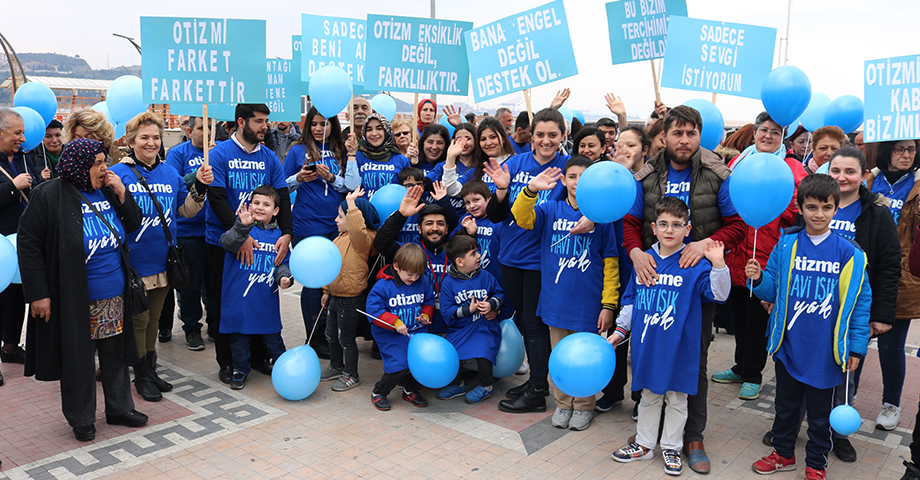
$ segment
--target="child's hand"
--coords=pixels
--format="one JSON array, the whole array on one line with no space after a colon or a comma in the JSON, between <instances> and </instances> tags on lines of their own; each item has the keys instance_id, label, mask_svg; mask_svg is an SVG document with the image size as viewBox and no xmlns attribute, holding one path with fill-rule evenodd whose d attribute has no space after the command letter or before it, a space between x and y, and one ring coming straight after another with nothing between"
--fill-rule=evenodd
<instances>
[{"instance_id":1,"label":"child's hand","mask_svg":"<svg viewBox=\"0 0 920 480\"><path fill-rule=\"evenodd\" d=\"M358 143L356 140L354 131L348 135L348 137L345 142L345 146L347 151L348 156L352 156L356 155Z\"/></svg>"},{"instance_id":2,"label":"child's hand","mask_svg":"<svg viewBox=\"0 0 920 480\"><path fill-rule=\"evenodd\" d=\"M475 314L479 312L480 305L478 300L474 297L473 296L470 300L470 302L469 309L471 314Z\"/></svg>"},{"instance_id":3,"label":"child's hand","mask_svg":"<svg viewBox=\"0 0 920 480\"><path fill-rule=\"evenodd\" d=\"M423 186L414 186L407 189L407 191L399 206L399 213L403 215L404 217L409 218L418 213L426 204L419 204L423 191Z\"/></svg>"},{"instance_id":4,"label":"child's hand","mask_svg":"<svg viewBox=\"0 0 920 480\"><path fill-rule=\"evenodd\" d=\"M329 303L330 296L328 293L324 293L321 299L321 306L323 307L327 307Z\"/></svg>"},{"instance_id":5,"label":"child's hand","mask_svg":"<svg viewBox=\"0 0 920 480\"><path fill-rule=\"evenodd\" d=\"M440 180L432 183L434 192L433 193L433 198L437 201L439 201L447 195L446 189Z\"/></svg>"},{"instance_id":6,"label":"child's hand","mask_svg":"<svg viewBox=\"0 0 920 480\"><path fill-rule=\"evenodd\" d=\"M462 225L466 230L468 234L475 237L477 234L477 226L475 218L471 215L464 218L461 222Z\"/></svg>"},{"instance_id":7,"label":"child's hand","mask_svg":"<svg viewBox=\"0 0 920 480\"><path fill-rule=\"evenodd\" d=\"M761 304L768 314L771 314L775 304L762 301L761 300Z\"/></svg>"},{"instance_id":8,"label":"child's hand","mask_svg":"<svg viewBox=\"0 0 920 480\"><path fill-rule=\"evenodd\" d=\"M404 324L397 327L396 328L397 333L398 333L402 335L406 335L408 334L408 330L406 326Z\"/></svg>"},{"instance_id":9,"label":"child's hand","mask_svg":"<svg viewBox=\"0 0 920 480\"><path fill-rule=\"evenodd\" d=\"M494 158L490 158L488 162L484 164L484 172L491 177L497 189L501 190L503 189L507 189L510 184L511 176L507 165L500 165Z\"/></svg>"},{"instance_id":10,"label":"child's hand","mask_svg":"<svg viewBox=\"0 0 920 480\"><path fill-rule=\"evenodd\" d=\"M625 339L620 334L615 332L607 338L608 342L615 348Z\"/></svg>"},{"instance_id":11,"label":"child's hand","mask_svg":"<svg viewBox=\"0 0 920 480\"><path fill-rule=\"evenodd\" d=\"M562 170L556 167L552 167L545 170L531 180L527 188L533 192L535 192L553 189L558 181L563 178Z\"/></svg>"},{"instance_id":12,"label":"child's hand","mask_svg":"<svg viewBox=\"0 0 920 480\"><path fill-rule=\"evenodd\" d=\"M480 315L484 315L492 311L492 305L488 301L488 296L481 301L479 301L478 306L478 312Z\"/></svg>"},{"instance_id":13,"label":"child's hand","mask_svg":"<svg viewBox=\"0 0 920 480\"><path fill-rule=\"evenodd\" d=\"M724 244L720 241L714 241L709 243L705 250L704 255L712 264L714 268L725 268L724 253Z\"/></svg>"},{"instance_id":14,"label":"child's hand","mask_svg":"<svg viewBox=\"0 0 920 480\"><path fill-rule=\"evenodd\" d=\"M280 286L282 289L286 289L290 287L292 285L292 281L291 277L282 277L280 281Z\"/></svg>"},{"instance_id":15,"label":"child's hand","mask_svg":"<svg viewBox=\"0 0 920 480\"><path fill-rule=\"evenodd\" d=\"M350 192L346 195L346 199L347 205L349 209L356 208L355 200L360 197L364 195L365 191L360 185L354 191Z\"/></svg>"},{"instance_id":16,"label":"child's hand","mask_svg":"<svg viewBox=\"0 0 920 480\"><path fill-rule=\"evenodd\" d=\"M253 224L254 220L254 216L252 212L251 204L242 203L237 213L240 220L242 224L247 225Z\"/></svg>"},{"instance_id":17,"label":"child's hand","mask_svg":"<svg viewBox=\"0 0 920 480\"><path fill-rule=\"evenodd\" d=\"M847 371L850 372L855 372L857 369L860 363L860 358L851 355L849 356L849 360L847 363Z\"/></svg>"},{"instance_id":18,"label":"child's hand","mask_svg":"<svg viewBox=\"0 0 920 480\"><path fill-rule=\"evenodd\" d=\"M483 315L485 319L490 321L496 319L499 312L495 311L491 311Z\"/></svg>"},{"instance_id":19,"label":"child's hand","mask_svg":"<svg viewBox=\"0 0 920 480\"><path fill-rule=\"evenodd\" d=\"M429 325L431 324L431 320L428 316L424 314L420 314L416 319L420 324L425 325Z\"/></svg>"},{"instance_id":20,"label":"child's hand","mask_svg":"<svg viewBox=\"0 0 920 480\"><path fill-rule=\"evenodd\" d=\"M602 309L599 315L597 325L599 334L604 332L608 330L613 326L614 322L614 318L613 311L606 309Z\"/></svg>"},{"instance_id":21,"label":"child's hand","mask_svg":"<svg viewBox=\"0 0 920 480\"><path fill-rule=\"evenodd\" d=\"M756 259L750 259L747 263L745 267L745 273L746 277L754 281L758 281L762 275L761 267L759 263Z\"/></svg>"}]
</instances>

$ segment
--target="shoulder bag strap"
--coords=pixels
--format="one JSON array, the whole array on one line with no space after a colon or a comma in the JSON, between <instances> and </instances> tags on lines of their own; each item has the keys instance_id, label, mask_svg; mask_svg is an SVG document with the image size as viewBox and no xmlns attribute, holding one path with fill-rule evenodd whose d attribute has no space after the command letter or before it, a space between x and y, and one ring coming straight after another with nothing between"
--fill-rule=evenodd
<instances>
[{"instance_id":1,"label":"shoulder bag strap","mask_svg":"<svg viewBox=\"0 0 920 480\"><path fill-rule=\"evenodd\" d=\"M164 229L167 243L172 244L172 237L168 226L162 209L157 199L153 193L145 179L138 170L134 164L127 164L135 174L141 184L147 191L150 196L157 211L161 224Z\"/></svg>"}]
</instances>

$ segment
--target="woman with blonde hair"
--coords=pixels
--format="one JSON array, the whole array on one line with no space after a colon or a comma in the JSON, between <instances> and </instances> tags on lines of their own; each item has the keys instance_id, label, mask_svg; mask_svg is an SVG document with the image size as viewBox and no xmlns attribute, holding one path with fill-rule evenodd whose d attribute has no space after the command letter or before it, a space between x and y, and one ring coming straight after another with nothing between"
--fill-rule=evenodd
<instances>
[{"instance_id":1,"label":"woman with blonde hair","mask_svg":"<svg viewBox=\"0 0 920 480\"><path fill-rule=\"evenodd\" d=\"M396 145L404 156L409 157L417 157L417 147L414 146L418 136L415 135L408 119L404 117L396 117L391 123L391 127ZM416 151L412 154L408 153L409 149L415 147Z\"/></svg>"},{"instance_id":2,"label":"woman with blonde hair","mask_svg":"<svg viewBox=\"0 0 920 480\"><path fill-rule=\"evenodd\" d=\"M70 116L65 122L63 132L63 141L65 145L72 140L78 138L87 138L97 140L103 143L109 157L112 158L117 150L114 144L116 140L114 128L105 115L101 112L89 109L85 109L77 112Z\"/></svg>"},{"instance_id":3,"label":"woman with blonde hair","mask_svg":"<svg viewBox=\"0 0 920 480\"><path fill-rule=\"evenodd\" d=\"M159 317L170 286L166 274L170 246L176 246L177 228L175 214L188 218L194 217L203 207L207 187L214 179L209 166L198 169L194 185L188 189L184 180L172 166L163 162L159 155L164 127L163 121L150 112L143 112L129 121L126 126L126 143L132 151L111 169L135 198L143 213L142 226L137 232L128 235L127 246L132 253L131 258L132 265L143 279L150 302L150 310L134 313L133 321L139 359L134 368L136 390L146 401L159 401L162 397L161 392L169 391L173 386L158 377L153 369Z\"/></svg>"}]
</instances>

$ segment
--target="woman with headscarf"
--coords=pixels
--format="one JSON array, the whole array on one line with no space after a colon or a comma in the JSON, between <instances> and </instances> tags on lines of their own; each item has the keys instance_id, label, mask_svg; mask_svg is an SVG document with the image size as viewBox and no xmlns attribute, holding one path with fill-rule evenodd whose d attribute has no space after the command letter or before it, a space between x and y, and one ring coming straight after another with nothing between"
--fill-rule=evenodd
<instances>
[{"instance_id":1,"label":"woman with headscarf","mask_svg":"<svg viewBox=\"0 0 920 480\"><path fill-rule=\"evenodd\" d=\"M391 183L398 183L398 174L404 168L410 165L409 159L402 155L396 146L390 125L385 117L377 113L373 113L367 118L362 131L364 141L359 145L352 133L345 144L349 160L356 159L361 180L361 185L365 191L367 200L371 200L375 192L384 186Z\"/></svg>"},{"instance_id":2,"label":"woman with headscarf","mask_svg":"<svg viewBox=\"0 0 920 480\"><path fill-rule=\"evenodd\" d=\"M94 355L98 351L105 402L106 423L140 428L147 423L147 417L134 409L127 366L138 361L132 318L133 307L129 290L126 235L141 228L142 212L117 175L106 170L106 150L102 142L89 139L77 139L66 145L56 168L60 176L36 187L20 222L18 254L25 298L30 304L31 314L28 325L25 375L46 381L60 381L62 410L78 441L88 441L95 438L96 393Z\"/></svg>"},{"instance_id":3,"label":"woman with headscarf","mask_svg":"<svg viewBox=\"0 0 920 480\"><path fill-rule=\"evenodd\" d=\"M418 103L417 110L417 129L419 137L421 137L423 129L427 126L435 123L437 112L437 105L430 97L422 100Z\"/></svg>"}]
</instances>

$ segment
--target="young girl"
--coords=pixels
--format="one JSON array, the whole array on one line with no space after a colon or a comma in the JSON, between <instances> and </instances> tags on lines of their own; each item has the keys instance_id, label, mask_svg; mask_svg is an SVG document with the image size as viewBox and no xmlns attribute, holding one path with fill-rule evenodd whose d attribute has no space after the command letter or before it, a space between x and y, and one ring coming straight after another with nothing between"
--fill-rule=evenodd
<instances>
[{"instance_id":1,"label":"young girl","mask_svg":"<svg viewBox=\"0 0 920 480\"><path fill-rule=\"evenodd\" d=\"M455 129L452 141L447 150L446 161L437 164L433 170L426 176L433 181L443 181L445 172L449 168L454 169L456 175L462 175L467 171L472 170L476 167L475 152L475 141L476 129L472 124L464 123ZM461 186L456 182L456 192L450 196L450 201L459 218L466 213L463 201L458 195Z\"/></svg>"},{"instance_id":2,"label":"young girl","mask_svg":"<svg viewBox=\"0 0 920 480\"><path fill-rule=\"evenodd\" d=\"M390 125L386 118L375 112L368 117L363 127L363 135L364 141L358 144L354 134L350 134L345 144L349 160L355 158L363 187L369 201L377 190L388 184L397 182L398 172L409 165L409 159L403 156L396 146Z\"/></svg>"},{"instance_id":3,"label":"young girl","mask_svg":"<svg viewBox=\"0 0 920 480\"><path fill-rule=\"evenodd\" d=\"M372 402L378 410L386 411L391 409L387 396L400 382L405 390L401 398L417 407L426 407L429 403L420 393L421 387L408 370L407 353L410 333L427 333L435 308L434 290L423 276L428 265L428 259L421 246L414 244L405 244L396 252L392 265L385 267L378 275L378 280L368 295L367 306L372 331L384 363L384 373L372 392Z\"/></svg>"},{"instance_id":4,"label":"young girl","mask_svg":"<svg viewBox=\"0 0 920 480\"><path fill-rule=\"evenodd\" d=\"M458 195L463 185L470 179L479 179L491 186L493 182L489 176L484 173L483 169L485 164L493 157L499 165L515 153L502 124L496 119L492 117L487 117L480 122L475 134L475 140L473 155L475 168L467 169L460 175L458 167L445 166L442 180L450 195Z\"/></svg>"},{"instance_id":5,"label":"young girl","mask_svg":"<svg viewBox=\"0 0 920 480\"><path fill-rule=\"evenodd\" d=\"M330 284L323 289L322 305L328 307L329 312L325 333L330 348L330 366L321 374L321 381L339 380L331 387L334 392L348 391L360 384L357 370L358 354L355 338L358 331L359 314L356 310L365 304L362 294L367 285L368 269L368 259L374 252L373 243L379 224L379 218L375 208L366 200L359 198L365 193L360 186L355 191L348 194L340 206L338 215L336 219L339 235L334 241L343 259L342 273Z\"/></svg>"}]
</instances>

